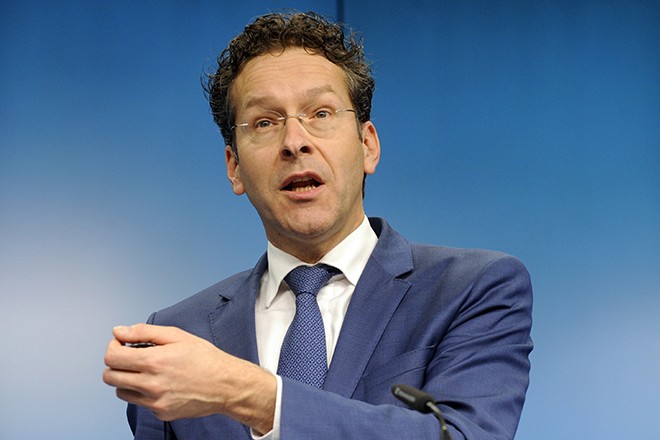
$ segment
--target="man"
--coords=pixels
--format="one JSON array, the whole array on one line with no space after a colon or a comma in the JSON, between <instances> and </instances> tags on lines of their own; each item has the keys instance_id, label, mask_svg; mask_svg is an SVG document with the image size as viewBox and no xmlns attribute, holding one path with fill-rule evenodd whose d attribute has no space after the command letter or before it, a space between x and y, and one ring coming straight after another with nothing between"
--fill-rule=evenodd
<instances>
[{"instance_id":1,"label":"man","mask_svg":"<svg viewBox=\"0 0 660 440\"><path fill-rule=\"evenodd\" d=\"M347 39L339 26L312 14L270 14L256 19L220 54L218 71L210 77L208 91L214 118L225 138L227 174L235 195L247 195L259 214L268 239L267 252L253 269L233 276L149 318L148 323L116 328L106 353L105 382L117 388L118 397L129 402L129 422L136 439L250 439L439 439L441 427L434 416L409 410L390 393L392 385L400 383L418 387L437 398L453 439L510 439L514 436L528 384L531 316L531 289L527 272L517 259L500 253L409 244L382 219L365 217L363 206L364 179L377 168L381 147L370 113L374 84L360 44L351 36ZM326 274L315 300L304 304L300 298L310 298L310 292L299 293L294 274L299 266ZM290 342L310 327L302 316L304 306L313 317L317 338L305 332L301 342ZM130 345L147 342L154 345L139 350Z\"/></svg>"}]
</instances>

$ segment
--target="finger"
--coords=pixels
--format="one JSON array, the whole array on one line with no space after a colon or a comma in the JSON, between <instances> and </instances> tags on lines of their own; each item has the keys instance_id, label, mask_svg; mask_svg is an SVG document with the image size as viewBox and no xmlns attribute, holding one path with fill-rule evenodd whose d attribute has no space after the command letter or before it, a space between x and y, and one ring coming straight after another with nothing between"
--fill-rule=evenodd
<instances>
[{"instance_id":1,"label":"finger","mask_svg":"<svg viewBox=\"0 0 660 440\"><path fill-rule=\"evenodd\" d=\"M152 343L158 345L164 345L170 343L181 341L181 332L179 328L138 323L131 326L117 326L113 328L113 335L120 341L125 344L146 343Z\"/></svg>"},{"instance_id":2,"label":"finger","mask_svg":"<svg viewBox=\"0 0 660 440\"><path fill-rule=\"evenodd\" d=\"M147 350L137 349L126 345L117 339L112 339L109 343L105 353L104 360L105 364L111 369L121 371L140 372L152 370L154 362L153 358L154 352L158 347L151 348Z\"/></svg>"},{"instance_id":3,"label":"finger","mask_svg":"<svg viewBox=\"0 0 660 440\"><path fill-rule=\"evenodd\" d=\"M137 404L142 404L144 407L145 398L142 394L134 390L130 390L125 388L117 388L116 393L117 397L127 402Z\"/></svg>"},{"instance_id":4,"label":"finger","mask_svg":"<svg viewBox=\"0 0 660 440\"><path fill-rule=\"evenodd\" d=\"M112 351L122 346L123 345L118 339L114 338L110 340L106 349L106 354L108 351Z\"/></svg>"},{"instance_id":5,"label":"finger","mask_svg":"<svg viewBox=\"0 0 660 440\"><path fill-rule=\"evenodd\" d=\"M117 370L110 368L106 368L103 373L103 381L108 385L119 389L130 390L137 393L144 393L145 389L143 385L143 376L139 373L121 370Z\"/></svg>"},{"instance_id":6,"label":"finger","mask_svg":"<svg viewBox=\"0 0 660 440\"><path fill-rule=\"evenodd\" d=\"M167 409L160 404L158 399L151 397L132 390L124 389L117 389L116 394L118 398L127 402L150 409L155 417L162 421L170 421L175 419L167 410Z\"/></svg>"},{"instance_id":7,"label":"finger","mask_svg":"<svg viewBox=\"0 0 660 440\"><path fill-rule=\"evenodd\" d=\"M110 342L104 356L104 362L107 367L112 370L123 371L139 371L134 355L132 354L138 354L127 350L134 350L124 346L118 341L115 339Z\"/></svg>"},{"instance_id":8,"label":"finger","mask_svg":"<svg viewBox=\"0 0 660 440\"><path fill-rule=\"evenodd\" d=\"M116 388L116 394L118 398L127 402L146 407L151 408L154 402L154 398L135 390L124 388Z\"/></svg>"}]
</instances>

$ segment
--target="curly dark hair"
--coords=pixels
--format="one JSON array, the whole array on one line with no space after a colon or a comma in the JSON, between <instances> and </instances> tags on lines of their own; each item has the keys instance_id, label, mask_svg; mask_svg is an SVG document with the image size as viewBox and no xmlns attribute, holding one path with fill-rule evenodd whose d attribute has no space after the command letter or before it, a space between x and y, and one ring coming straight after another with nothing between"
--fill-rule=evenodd
<instances>
[{"instance_id":1,"label":"curly dark hair","mask_svg":"<svg viewBox=\"0 0 660 440\"><path fill-rule=\"evenodd\" d=\"M345 71L349 96L356 111L356 117L361 124L370 119L372 97L375 85L370 66L364 55L361 37L352 31L346 36L341 25L333 22L313 12L288 12L286 13L271 13L259 17L245 27L243 32L234 38L217 58L218 67L216 72L207 75L207 80L204 86L214 120L219 127L226 144L231 145L234 154L238 157L234 136L231 128L234 123L234 110L231 100L231 87L245 64L251 59L269 52L282 51L290 47L302 47L310 53L322 55Z\"/></svg>"}]
</instances>

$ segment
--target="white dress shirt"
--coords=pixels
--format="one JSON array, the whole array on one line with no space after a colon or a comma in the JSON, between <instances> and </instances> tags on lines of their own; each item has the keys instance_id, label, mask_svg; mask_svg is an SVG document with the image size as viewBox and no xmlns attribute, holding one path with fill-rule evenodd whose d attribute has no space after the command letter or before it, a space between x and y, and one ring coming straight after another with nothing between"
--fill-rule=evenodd
<instances>
[{"instance_id":1,"label":"white dress shirt","mask_svg":"<svg viewBox=\"0 0 660 440\"><path fill-rule=\"evenodd\" d=\"M288 273L296 267L308 264L277 248L269 242L267 252L268 268L262 276L260 290L256 301L255 314L256 334L260 366L276 374L282 342L295 314L295 295L283 280ZM348 306L356 285L378 240L366 216L360 226L317 262L335 267L342 272L332 277L328 283L319 290L317 300L324 323L328 361L330 365L334 351ZM277 376L277 399L273 430L261 438L253 433L253 438L258 439L279 440L279 428L281 404L281 378Z\"/></svg>"}]
</instances>

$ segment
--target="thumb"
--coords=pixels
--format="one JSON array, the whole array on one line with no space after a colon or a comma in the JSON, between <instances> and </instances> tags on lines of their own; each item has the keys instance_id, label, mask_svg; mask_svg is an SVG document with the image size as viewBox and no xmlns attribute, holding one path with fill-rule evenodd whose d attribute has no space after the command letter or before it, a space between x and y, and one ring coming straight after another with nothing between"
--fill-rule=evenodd
<instances>
[{"instance_id":1,"label":"thumb","mask_svg":"<svg viewBox=\"0 0 660 440\"><path fill-rule=\"evenodd\" d=\"M113 334L116 339L125 344L146 343L152 343L156 345L162 345L175 342L181 338L176 337L179 333L177 328L139 323L129 326L117 326L113 328Z\"/></svg>"}]
</instances>

